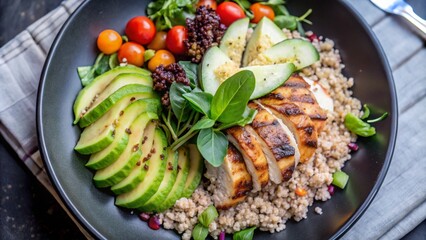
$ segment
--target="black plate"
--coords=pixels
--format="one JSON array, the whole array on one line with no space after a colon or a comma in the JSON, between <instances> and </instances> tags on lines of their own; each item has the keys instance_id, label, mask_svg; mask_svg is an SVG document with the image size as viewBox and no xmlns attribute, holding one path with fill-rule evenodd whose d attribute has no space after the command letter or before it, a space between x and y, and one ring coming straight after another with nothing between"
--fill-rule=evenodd
<instances>
[{"instance_id":1,"label":"black plate","mask_svg":"<svg viewBox=\"0 0 426 240\"><path fill-rule=\"evenodd\" d=\"M68 207L77 218L95 237L113 239L179 239L176 232L168 230L152 231L135 216L114 206L114 197L110 194L95 188L92 182L93 173L83 166L87 159L75 153L73 148L79 137L80 129L72 124L73 119L72 108L73 102L81 87L76 71L77 66L92 64L97 54L95 40L101 30L111 28L123 32L126 23L131 17L144 14L147 1L135 0L120 1L116 0L85 1L68 20L58 35L50 51L43 70L38 95L37 114L39 141L41 152L52 181ZM309 28L319 35L323 35L334 40L346 66L344 73L355 78L354 94L363 102L389 112L390 117L376 125L377 136L359 139L360 150L354 154L352 160L346 164L344 171L350 175L350 181L344 191L339 191L326 203L315 203L311 209L307 219L297 223L289 220L286 230L273 234L258 231L255 238L264 239L314 239L337 238L350 228L366 209L376 194L384 178L391 160L396 136L397 124L397 107L395 90L391 72L383 52L371 30L360 16L344 2L331 0L290 1L288 5L293 14L300 15L310 8L314 9L310 19L315 24ZM314 206L320 206L324 213L320 215L312 214Z\"/></svg>"}]
</instances>

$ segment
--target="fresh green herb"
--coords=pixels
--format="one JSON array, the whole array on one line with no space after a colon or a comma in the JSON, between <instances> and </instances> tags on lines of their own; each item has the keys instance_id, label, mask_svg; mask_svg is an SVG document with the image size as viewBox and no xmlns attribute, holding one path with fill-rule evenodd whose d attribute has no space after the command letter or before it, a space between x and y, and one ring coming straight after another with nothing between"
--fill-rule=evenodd
<instances>
[{"instance_id":1,"label":"fresh green herb","mask_svg":"<svg viewBox=\"0 0 426 240\"><path fill-rule=\"evenodd\" d=\"M179 125L187 120L190 114L189 114L191 110L188 101L183 97L183 93L184 94L192 92L190 86L187 86L181 83L177 83L175 82L171 84L171 85L169 93L170 101L173 112L177 119Z\"/></svg>"},{"instance_id":2,"label":"fresh green herb","mask_svg":"<svg viewBox=\"0 0 426 240\"><path fill-rule=\"evenodd\" d=\"M229 128L237 125L242 126L244 126L251 123L256 115L257 114L257 110L251 109L247 107L243 115L240 119L233 122L228 123L219 125L219 127L215 130L220 130Z\"/></svg>"},{"instance_id":3,"label":"fresh green herb","mask_svg":"<svg viewBox=\"0 0 426 240\"><path fill-rule=\"evenodd\" d=\"M95 63L94 67L96 75L98 76L104 73L109 70L110 70L109 63L109 55L105 55L101 53L98 57L97 61Z\"/></svg>"},{"instance_id":4,"label":"fresh green herb","mask_svg":"<svg viewBox=\"0 0 426 240\"><path fill-rule=\"evenodd\" d=\"M219 216L217 211L215 207L212 205L211 205L205 209L200 215L198 218L199 223L201 223L204 227L208 228L211 222L212 222Z\"/></svg>"},{"instance_id":5,"label":"fresh green herb","mask_svg":"<svg viewBox=\"0 0 426 240\"><path fill-rule=\"evenodd\" d=\"M275 17L274 21L277 26L281 28L286 28L292 31L298 29L299 33L302 30L304 32L301 22L304 22L308 24L312 24L312 22L306 19L312 12L312 9L309 9L307 12L300 17L298 17L290 15L279 15Z\"/></svg>"},{"instance_id":6,"label":"fresh green herb","mask_svg":"<svg viewBox=\"0 0 426 240\"><path fill-rule=\"evenodd\" d=\"M85 77L89 74L94 74L94 72L91 73L91 72L92 70L92 66L82 66L77 68L78 76L79 74L80 79L83 79Z\"/></svg>"},{"instance_id":7,"label":"fresh green herb","mask_svg":"<svg viewBox=\"0 0 426 240\"><path fill-rule=\"evenodd\" d=\"M234 232L233 239L234 240L252 240L254 235L254 229L255 231L256 227L250 227L252 228L248 228L235 233Z\"/></svg>"},{"instance_id":8,"label":"fresh green herb","mask_svg":"<svg viewBox=\"0 0 426 240\"><path fill-rule=\"evenodd\" d=\"M275 5L271 6L274 11L274 12L276 16L285 15L290 15L289 11L287 9L283 4L278 4L280 5Z\"/></svg>"},{"instance_id":9,"label":"fresh green herb","mask_svg":"<svg viewBox=\"0 0 426 240\"><path fill-rule=\"evenodd\" d=\"M246 0L232 0L236 3L242 8L245 13L245 15L251 19L255 16L254 15L252 11L250 9L251 4L250 1Z\"/></svg>"},{"instance_id":10,"label":"fresh green herb","mask_svg":"<svg viewBox=\"0 0 426 240\"><path fill-rule=\"evenodd\" d=\"M197 139L197 146L199 150L202 155L211 165L215 167L219 167L223 162L225 156L226 156L228 145L228 141L225 135L220 131L216 131L212 128L208 128L206 129L202 129L199 133Z\"/></svg>"},{"instance_id":11,"label":"fresh green herb","mask_svg":"<svg viewBox=\"0 0 426 240\"><path fill-rule=\"evenodd\" d=\"M210 93L194 91L189 93L183 94L183 96L190 104L193 109L199 112L204 114L206 116L210 117L210 113L211 105L213 97Z\"/></svg>"},{"instance_id":12,"label":"fresh green herb","mask_svg":"<svg viewBox=\"0 0 426 240\"><path fill-rule=\"evenodd\" d=\"M185 21L187 17L192 17L195 10L195 6L196 0L155 0L148 4L147 11L147 16L155 22L157 31L166 30L171 28L177 25L185 25Z\"/></svg>"},{"instance_id":13,"label":"fresh green herb","mask_svg":"<svg viewBox=\"0 0 426 240\"><path fill-rule=\"evenodd\" d=\"M369 109L367 104L364 104L363 107L363 115L359 118L363 120L369 117L370 113L370 109Z\"/></svg>"},{"instance_id":14,"label":"fresh green herb","mask_svg":"<svg viewBox=\"0 0 426 240\"><path fill-rule=\"evenodd\" d=\"M184 70L188 79L190 80L190 84L192 88L194 88L198 87L198 65L189 61L179 61L178 63Z\"/></svg>"},{"instance_id":15,"label":"fresh green herb","mask_svg":"<svg viewBox=\"0 0 426 240\"><path fill-rule=\"evenodd\" d=\"M345 117L344 122L345 126L352 132L358 135L363 137L367 137L372 136L376 134L375 128L373 127L369 124L363 121L362 120L351 113L348 113Z\"/></svg>"},{"instance_id":16,"label":"fresh green herb","mask_svg":"<svg viewBox=\"0 0 426 240\"><path fill-rule=\"evenodd\" d=\"M125 35L120 36L122 37L123 44L124 43L129 42L129 40L127 36Z\"/></svg>"},{"instance_id":17,"label":"fresh green herb","mask_svg":"<svg viewBox=\"0 0 426 240\"><path fill-rule=\"evenodd\" d=\"M379 117L375 119L373 119L367 120L367 123L375 123L380 121L384 119L388 116L388 112L383 113L380 117Z\"/></svg>"},{"instance_id":18,"label":"fresh green herb","mask_svg":"<svg viewBox=\"0 0 426 240\"><path fill-rule=\"evenodd\" d=\"M105 55L101 52L97 57L93 66L88 66L78 67L77 69L81 82L83 86L86 86L92 82L94 78L98 76L109 70L110 70L109 61L110 56L109 55Z\"/></svg>"},{"instance_id":19,"label":"fresh green herb","mask_svg":"<svg viewBox=\"0 0 426 240\"><path fill-rule=\"evenodd\" d=\"M220 85L215 94L212 101L211 108L211 118L220 122L225 123L235 122L236 118L242 116L245 110L251 95L254 90L255 86L255 79L254 75L251 71L245 70L237 73L232 76Z\"/></svg>"},{"instance_id":20,"label":"fresh green herb","mask_svg":"<svg viewBox=\"0 0 426 240\"><path fill-rule=\"evenodd\" d=\"M344 189L348 181L349 177L345 172L341 171L335 171L337 172L333 173L333 179L332 184L342 189Z\"/></svg>"},{"instance_id":21,"label":"fresh green herb","mask_svg":"<svg viewBox=\"0 0 426 240\"><path fill-rule=\"evenodd\" d=\"M145 62L149 61L153 56L154 58L155 52L155 50L149 49L145 51L144 54L144 60Z\"/></svg>"},{"instance_id":22,"label":"fresh green herb","mask_svg":"<svg viewBox=\"0 0 426 240\"><path fill-rule=\"evenodd\" d=\"M208 234L208 228L207 228L200 224L197 224L194 228L192 232L192 236L194 240L203 240L207 238Z\"/></svg>"}]
</instances>

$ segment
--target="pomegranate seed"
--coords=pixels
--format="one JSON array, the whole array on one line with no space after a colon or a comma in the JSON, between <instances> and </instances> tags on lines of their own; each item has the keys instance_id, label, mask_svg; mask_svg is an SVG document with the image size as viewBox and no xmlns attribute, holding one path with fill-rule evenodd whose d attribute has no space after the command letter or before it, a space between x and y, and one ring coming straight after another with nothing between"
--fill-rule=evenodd
<instances>
[{"instance_id":1,"label":"pomegranate seed","mask_svg":"<svg viewBox=\"0 0 426 240\"><path fill-rule=\"evenodd\" d=\"M225 240L225 233L223 230L219 235L219 240Z\"/></svg>"},{"instance_id":2,"label":"pomegranate seed","mask_svg":"<svg viewBox=\"0 0 426 240\"><path fill-rule=\"evenodd\" d=\"M317 35L313 33L312 35L311 33L311 35L307 37L311 42L315 42L313 41L316 40L318 41L318 36Z\"/></svg>"},{"instance_id":3,"label":"pomegranate seed","mask_svg":"<svg viewBox=\"0 0 426 240\"><path fill-rule=\"evenodd\" d=\"M329 185L328 188L328 192L331 194L329 195L333 195L335 191L335 189L333 185Z\"/></svg>"},{"instance_id":4,"label":"pomegranate seed","mask_svg":"<svg viewBox=\"0 0 426 240\"><path fill-rule=\"evenodd\" d=\"M160 223L158 217L154 216L151 216L149 219L148 226L153 230L158 230L160 227Z\"/></svg>"},{"instance_id":5,"label":"pomegranate seed","mask_svg":"<svg viewBox=\"0 0 426 240\"><path fill-rule=\"evenodd\" d=\"M352 142L348 144L348 148L353 151L358 151L359 147L356 143L355 143Z\"/></svg>"},{"instance_id":6,"label":"pomegranate seed","mask_svg":"<svg viewBox=\"0 0 426 240\"><path fill-rule=\"evenodd\" d=\"M143 212L139 214L139 217L141 220L146 222L147 221L150 219L150 215L146 213L143 213Z\"/></svg>"}]
</instances>

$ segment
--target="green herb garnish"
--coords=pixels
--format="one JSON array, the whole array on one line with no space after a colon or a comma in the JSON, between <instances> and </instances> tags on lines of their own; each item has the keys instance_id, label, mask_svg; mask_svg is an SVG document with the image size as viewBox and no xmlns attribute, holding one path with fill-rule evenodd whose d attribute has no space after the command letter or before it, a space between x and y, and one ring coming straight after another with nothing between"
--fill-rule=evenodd
<instances>
[{"instance_id":1,"label":"green herb garnish","mask_svg":"<svg viewBox=\"0 0 426 240\"><path fill-rule=\"evenodd\" d=\"M206 227L209 227L210 223L212 222L219 216L217 211L215 207L212 205L211 205L205 209L200 215L198 218L199 223Z\"/></svg>"},{"instance_id":2,"label":"green herb garnish","mask_svg":"<svg viewBox=\"0 0 426 240\"><path fill-rule=\"evenodd\" d=\"M359 118L352 114L353 113L348 113L345 117L344 122L345 126L352 132L360 136L364 137L368 137L372 136L376 134L375 128L370 125L370 123L375 123L380 121L384 119L388 116L387 112L384 113L379 117L375 119L366 120L370 115L370 110L367 104L363 104L363 115Z\"/></svg>"},{"instance_id":3,"label":"green herb garnish","mask_svg":"<svg viewBox=\"0 0 426 240\"><path fill-rule=\"evenodd\" d=\"M205 227L199 223L194 228L192 232L192 236L194 240L202 240L206 239L206 238L208 234L208 228Z\"/></svg>"},{"instance_id":4,"label":"green herb garnish","mask_svg":"<svg viewBox=\"0 0 426 240\"><path fill-rule=\"evenodd\" d=\"M256 227L250 227L252 228L248 228L235 233L234 232L233 239L234 240L252 240L254 235L254 229L255 231Z\"/></svg>"}]
</instances>

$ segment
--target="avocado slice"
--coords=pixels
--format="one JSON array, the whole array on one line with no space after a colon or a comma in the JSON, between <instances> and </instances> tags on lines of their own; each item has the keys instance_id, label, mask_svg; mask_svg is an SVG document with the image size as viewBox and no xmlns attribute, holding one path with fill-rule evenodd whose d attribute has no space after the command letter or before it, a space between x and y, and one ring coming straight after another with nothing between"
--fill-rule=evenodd
<instances>
[{"instance_id":1,"label":"avocado slice","mask_svg":"<svg viewBox=\"0 0 426 240\"><path fill-rule=\"evenodd\" d=\"M137 93L145 93L145 98L158 98L158 95L154 92L152 88L144 85L138 84L131 84L124 86L117 90L91 110L82 116L79 122L80 127L85 127L91 124L97 120L101 117L116 103L121 99L126 96L130 94Z\"/></svg>"},{"instance_id":2,"label":"avocado slice","mask_svg":"<svg viewBox=\"0 0 426 240\"><path fill-rule=\"evenodd\" d=\"M299 70L312 64L319 60L319 54L316 48L313 46L311 42L301 39L289 39L281 42L275 45L269 49L260 54L250 65L262 65L284 63L292 63L296 66L296 70Z\"/></svg>"},{"instance_id":3,"label":"avocado slice","mask_svg":"<svg viewBox=\"0 0 426 240\"><path fill-rule=\"evenodd\" d=\"M178 149L178 171L177 175L176 180L172 188L163 201L158 203L158 205L154 208L156 212L162 212L168 209L174 205L177 200L181 198L185 185L188 176L190 165L189 153L187 147L182 147Z\"/></svg>"},{"instance_id":4,"label":"avocado slice","mask_svg":"<svg viewBox=\"0 0 426 240\"><path fill-rule=\"evenodd\" d=\"M178 151L169 150L168 155L167 164L165 172L164 177L156 193L145 203L138 207L138 210L145 212L151 212L156 211L166 198L168 194L173 187L176 180L177 175L178 157Z\"/></svg>"},{"instance_id":5,"label":"avocado slice","mask_svg":"<svg viewBox=\"0 0 426 240\"><path fill-rule=\"evenodd\" d=\"M145 98L145 94L135 93L137 94L131 94L123 98L107 111L102 117L92 124L84 129L80 136L80 138L76 145L74 149L82 154L91 154L99 151L107 147L114 139L114 132L115 128L114 123L117 122L121 112L132 102L131 99L137 100L140 99Z\"/></svg>"},{"instance_id":6,"label":"avocado slice","mask_svg":"<svg viewBox=\"0 0 426 240\"><path fill-rule=\"evenodd\" d=\"M97 77L88 85L81 90L78 95L74 103L73 109L75 117L74 124L78 123L85 108L95 99L96 95L100 94L110 83L117 75L124 73L137 73L145 76L150 77L151 73L147 70L131 65L125 66L120 66L113 69Z\"/></svg>"},{"instance_id":7,"label":"avocado slice","mask_svg":"<svg viewBox=\"0 0 426 240\"><path fill-rule=\"evenodd\" d=\"M145 176L147 171L143 170L144 164L136 164L127 177L115 185L110 188L116 195L124 193L129 191L133 189L143 180ZM150 152L152 148L153 144L153 140L156 127L157 127L157 123L152 122L147 125L144 131L143 138L141 144L141 148L142 154L139 160L141 163L145 163L150 155L152 155Z\"/></svg>"},{"instance_id":8,"label":"avocado slice","mask_svg":"<svg viewBox=\"0 0 426 240\"><path fill-rule=\"evenodd\" d=\"M112 143L105 148L98 152L92 154L89 160L86 165L87 167L98 170L104 168L108 166L117 160L126 147L128 143L129 135L125 130L130 127L131 123L142 113L146 112L150 112L157 113L159 108L161 104L158 99L140 99L135 101L126 107L123 111L119 113L121 115L116 123L116 127L114 131L114 139Z\"/></svg>"},{"instance_id":9,"label":"avocado slice","mask_svg":"<svg viewBox=\"0 0 426 240\"><path fill-rule=\"evenodd\" d=\"M138 208L152 197L157 191L163 179L167 167L166 163L167 155L166 147L167 149L167 139L164 133L160 128L156 128L153 145L155 150L149 161L144 164L144 168L147 172L143 181L141 182L132 190L123 194L118 195L116 198L115 204L119 206L130 208Z\"/></svg>"},{"instance_id":10,"label":"avocado slice","mask_svg":"<svg viewBox=\"0 0 426 240\"><path fill-rule=\"evenodd\" d=\"M152 88L153 84L152 78L142 74L132 73L124 73L117 75L111 82L102 92L98 94L92 103L89 103L84 114L83 113L83 117L84 119L84 115L88 114L107 98L108 98L115 92L124 86L132 84L137 84L144 85L148 87Z\"/></svg>"},{"instance_id":11,"label":"avocado slice","mask_svg":"<svg viewBox=\"0 0 426 240\"><path fill-rule=\"evenodd\" d=\"M192 194L198 186L200 182L202 176L204 165L204 161L196 145L192 144L188 144L189 151L190 167L187 179L185 183L184 189L182 193L182 197L189 198L193 195Z\"/></svg>"},{"instance_id":12,"label":"avocado slice","mask_svg":"<svg viewBox=\"0 0 426 240\"><path fill-rule=\"evenodd\" d=\"M221 51L216 47L211 47L207 52L203 59L202 66L202 82L204 90L214 95L217 89L222 82L237 72L244 70L249 70L253 72L256 82L254 91L249 99L255 99L260 97L269 93L284 83L291 75L295 69L294 65L290 63L262 66L250 66L242 68L236 68L232 67L233 62Z\"/></svg>"},{"instance_id":13,"label":"avocado slice","mask_svg":"<svg viewBox=\"0 0 426 240\"><path fill-rule=\"evenodd\" d=\"M219 48L233 61L239 66L241 65L242 56L245 48L247 31L249 26L249 18L244 18L236 21L229 26L221 40Z\"/></svg>"},{"instance_id":14,"label":"avocado slice","mask_svg":"<svg viewBox=\"0 0 426 240\"><path fill-rule=\"evenodd\" d=\"M143 136L144 130L147 125L150 121L154 119L158 119L157 114L150 112L146 112L139 115L132 123L129 128L126 128L126 133L129 134L129 140L127 145L125 149L122 153L117 160L107 167L97 171L93 179L96 186L99 187L104 187L111 186L119 182L125 178L130 172L136 164L142 154L141 148L140 147L143 140ZM140 161L139 164L143 164Z\"/></svg>"},{"instance_id":15,"label":"avocado slice","mask_svg":"<svg viewBox=\"0 0 426 240\"><path fill-rule=\"evenodd\" d=\"M244 53L242 62L242 66L246 66L253 60L261 53L267 49L280 42L287 38L283 31L271 20L267 17L263 17L261 21L257 25L254 30L248 42Z\"/></svg>"}]
</instances>

